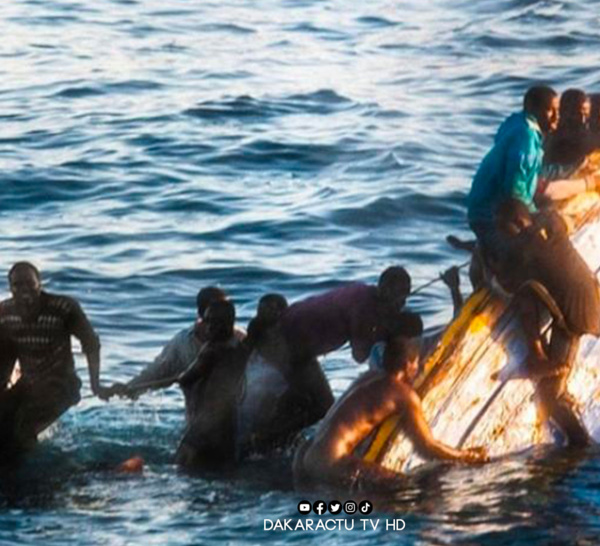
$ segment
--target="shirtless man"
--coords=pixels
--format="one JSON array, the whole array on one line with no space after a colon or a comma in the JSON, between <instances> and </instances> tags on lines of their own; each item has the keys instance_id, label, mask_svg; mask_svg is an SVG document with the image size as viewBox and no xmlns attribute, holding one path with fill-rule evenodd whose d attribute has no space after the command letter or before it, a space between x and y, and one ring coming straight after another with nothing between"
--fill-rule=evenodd
<instances>
[{"instance_id":1,"label":"shirtless man","mask_svg":"<svg viewBox=\"0 0 600 546\"><path fill-rule=\"evenodd\" d=\"M294 475L296 483L306 486L326 485L351 489L369 490L396 489L403 484L401 475L374 463L365 462L353 454L354 450L374 430L392 414L403 414L403 431L413 443L420 455L427 458L480 464L488 459L483 448L456 450L434 439L423 413L420 399L411 385L418 372L419 350L416 343L403 337L394 337L387 343L384 358L384 371L370 371L362 375L335 404L322 422L313 439L299 448L294 459Z\"/></svg>"},{"instance_id":2,"label":"shirtless man","mask_svg":"<svg viewBox=\"0 0 600 546\"><path fill-rule=\"evenodd\" d=\"M217 468L235 461L235 441L237 425L237 405L247 358L247 349L236 337L234 331L235 310L232 302L220 300L210 304L204 316L207 340L200 352L197 359L178 379L186 399L187 415L187 425L176 456L177 463L189 469L208 468Z\"/></svg>"}]
</instances>

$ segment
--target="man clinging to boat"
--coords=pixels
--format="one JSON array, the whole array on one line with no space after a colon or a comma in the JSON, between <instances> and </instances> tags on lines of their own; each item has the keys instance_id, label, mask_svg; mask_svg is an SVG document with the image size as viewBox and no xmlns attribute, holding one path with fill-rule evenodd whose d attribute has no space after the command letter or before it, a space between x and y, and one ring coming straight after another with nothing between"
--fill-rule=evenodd
<instances>
[{"instance_id":1,"label":"man clinging to boat","mask_svg":"<svg viewBox=\"0 0 600 546\"><path fill-rule=\"evenodd\" d=\"M567 381L578 350L580 337L585 334L600 335L600 286L596 277L570 242L565 222L558 213L551 211L534 215L530 214L526 206L518 200L511 199L501 205L497 214L498 229L506 245L508 265L499 274L502 284L513 292L520 291L518 296L522 307L521 316L526 334L532 338L542 357L528 360L528 376L538 379L536 390L540 404L545 416L551 418L567 436L571 445L587 445L590 441L588 433L573 410L573 405L566 389ZM541 326L540 297L549 300L549 307L557 306L548 346L540 332Z\"/></svg>"},{"instance_id":2,"label":"man clinging to boat","mask_svg":"<svg viewBox=\"0 0 600 546\"><path fill-rule=\"evenodd\" d=\"M563 92L560 99L559 122L556 131L550 134L545 144L544 162L546 166L558 166L566 173L572 173L586 161L587 156L596 150L600 149L600 135L590 129L591 106L591 99L583 90L571 88Z\"/></svg>"},{"instance_id":3,"label":"man clinging to boat","mask_svg":"<svg viewBox=\"0 0 600 546\"><path fill-rule=\"evenodd\" d=\"M333 402L333 394L317 360L318 357L338 349L349 342L353 359L361 364L366 361L375 343L387 337L390 325L401 323L405 336L414 336L419 317L409 312L401 311L410 292L411 278L403 267L392 266L383 271L376 285L354 282L292 304L283 312L280 322L280 329L286 345L290 371L289 378L292 394L296 393L307 409L306 424L313 424L323 417Z\"/></svg>"},{"instance_id":4,"label":"man clinging to boat","mask_svg":"<svg viewBox=\"0 0 600 546\"><path fill-rule=\"evenodd\" d=\"M77 301L70 297L48 293L42 290L41 276L37 268L29 262L17 262L10 270L8 276L12 298L0 302L0 326L14 350L14 355L20 364L21 376L17 383L6 394L13 412L14 440L20 445L28 446L35 441L37 434L46 428L71 406L79 403L81 382L76 373L71 344L71 336L78 338L87 359L92 393L103 399L107 399L109 391L100 385L100 345L98 336Z\"/></svg>"},{"instance_id":5,"label":"man clinging to boat","mask_svg":"<svg viewBox=\"0 0 600 546\"><path fill-rule=\"evenodd\" d=\"M389 339L386 345L382 371L369 371L358 378L330 410L320 425L313 439L302 445L294 457L294 478L298 487L312 488L322 486L358 490L394 490L404 486L402 475L374 463L367 462L353 454L356 448L391 415L399 415L401 419L401 433L407 436L421 456L425 458L470 463L482 463L488 459L484 448L457 450L435 439L424 416L420 398L411 385L419 370L419 346L414 340L395 335Z\"/></svg>"},{"instance_id":6,"label":"man clinging to boat","mask_svg":"<svg viewBox=\"0 0 600 546\"><path fill-rule=\"evenodd\" d=\"M516 244L506 229L499 229L497 218L500 207L521 206L530 214L537 215L538 209L534 200L542 174L544 138L558 125L558 96L554 90L545 86L533 86L525 94L523 111L512 115L504 121L497 133L493 147L483 160L474 178L468 200L468 221L476 236L486 265L496 273L506 271L509 263L513 290L532 279L535 268L552 268L566 286L572 287L579 283L583 274L589 280L591 273L586 266L575 271L541 259L525 270L514 266L523 257L520 253L543 250L542 238L528 238L529 246ZM571 443L587 444L587 437L565 390L566 379L575 357L579 333L560 328L553 334L554 344L547 350L540 335L538 316L538 299L533 297L530 291L521 292L518 300L520 313L529 349L528 366L530 373L539 375L539 370L546 368L546 372L565 378L561 383L545 390L545 395L540 397L545 410L561 426ZM544 195L554 200L564 199L585 191L598 191L600 179L597 175L581 178L545 182ZM561 283L554 280L545 289L558 304L566 305L568 298L561 298L557 291ZM562 248L576 253L567 236L561 237L557 230L556 236ZM579 304L593 306L596 300L592 298ZM540 272L541 278L545 278L549 272ZM542 380L537 388L543 388Z\"/></svg>"}]
</instances>

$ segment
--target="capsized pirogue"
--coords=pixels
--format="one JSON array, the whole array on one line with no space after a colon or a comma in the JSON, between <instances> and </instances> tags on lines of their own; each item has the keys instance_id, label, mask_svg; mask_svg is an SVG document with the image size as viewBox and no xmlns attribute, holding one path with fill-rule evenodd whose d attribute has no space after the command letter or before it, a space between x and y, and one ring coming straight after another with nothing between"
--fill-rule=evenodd
<instances>
[{"instance_id":1,"label":"capsized pirogue","mask_svg":"<svg viewBox=\"0 0 600 546\"><path fill-rule=\"evenodd\" d=\"M459 315L446 329L437 348L428 359L415 387L422 399L424 412L437 439L455 447L486 446L492 458L521 451L541 443L555 442L560 438L551 428L543 423L535 402L533 385L528 379L508 379L508 371L523 366L527 351L515 307L510 298L483 287L471 295ZM569 381L569 392L576 398L585 425L596 441L600 441L600 339L584 335ZM561 204L560 211L569 225L572 242L594 272L600 270L600 194L585 193ZM383 423L365 450L364 458L400 472L407 472L425 463L416 452L409 440L400 433L399 416L393 416ZM586 174L600 168L600 152L589 157L585 170L574 175ZM492 379L494 372L500 372L498 379Z\"/></svg>"}]
</instances>

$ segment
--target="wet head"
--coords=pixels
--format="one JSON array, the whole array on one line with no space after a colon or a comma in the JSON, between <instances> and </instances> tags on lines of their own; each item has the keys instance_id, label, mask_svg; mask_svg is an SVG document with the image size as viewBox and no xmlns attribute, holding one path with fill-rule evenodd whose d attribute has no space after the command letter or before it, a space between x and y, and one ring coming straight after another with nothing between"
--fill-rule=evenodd
<instances>
[{"instance_id":1,"label":"wet head","mask_svg":"<svg viewBox=\"0 0 600 546\"><path fill-rule=\"evenodd\" d=\"M559 118L559 101L557 93L550 87L540 85L531 87L526 93L524 99L524 108L525 112L535 117L543 134L545 135L557 129Z\"/></svg>"},{"instance_id":2,"label":"wet head","mask_svg":"<svg viewBox=\"0 0 600 546\"><path fill-rule=\"evenodd\" d=\"M224 342L228 340L233 336L235 317L235 309L233 303L227 300L212 302L205 311L204 318L204 322L206 325L206 332L207 340L211 342Z\"/></svg>"},{"instance_id":3,"label":"wet head","mask_svg":"<svg viewBox=\"0 0 600 546\"><path fill-rule=\"evenodd\" d=\"M257 310L257 318L263 323L267 325L273 325L277 323L288 306L288 302L284 296L280 294L273 293L271 294L267 294L260 298Z\"/></svg>"},{"instance_id":4,"label":"wet head","mask_svg":"<svg viewBox=\"0 0 600 546\"><path fill-rule=\"evenodd\" d=\"M420 345L418 339L413 339L402 336L397 336L392 338L387 342L383 358L383 368L386 373L394 377L398 380L402 380L410 384L412 384L418 375L420 369L419 365L420 349Z\"/></svg>"},{"instance_id":5,"label":"wet head","mask_svg":"<svg viewBox=\"0 0 600 546\"><path fill-rule=\"evenodd\" d=\"M203 318L210 304L217 301L223 301L227 299L226 293L221 289L215 286L208 286L203 288L198 292L196 300L197 306L198 317Z\"/></svg>"},{"instance_id":6,"label":"wet head","mask_svg":"<svg viewBox=\"0 0 600 546\"><path fill-rule=\"evenodd\" d=\"M584 91L577 89L568 89L562 95L560 99L560 110L559 114L560 120L559 127L563 127L571 129L577 129L582 127L586 128L589 122L591 109L591 103L589 98Z\"/></svg>"},{"instance_id":7,"label":"wet head","mask_svg":"<svg viewBox=\"0 0 600 546\"><path fill-rule=\"evenodd\" d=\"M20 313L27 317L37 315L39 310L42 285L40 272L34 265L29 262L18 262L13 265L8 274L9 286L16 303L17 308Z\"/></svg>"},{"instance_id":8,"label":"wet head","mask_svg":"<svg viewBox=\"0 0 600 546\"><path fill-rule=\"evenodd\" d=\"M378 293L378 298L381 303L390 310L397 311L402 308L410 292L411 286L411 279L409 274L403 267L397 266L392 266L383 271L378 281L377 289Z\"/></svg>"}]
</instances>

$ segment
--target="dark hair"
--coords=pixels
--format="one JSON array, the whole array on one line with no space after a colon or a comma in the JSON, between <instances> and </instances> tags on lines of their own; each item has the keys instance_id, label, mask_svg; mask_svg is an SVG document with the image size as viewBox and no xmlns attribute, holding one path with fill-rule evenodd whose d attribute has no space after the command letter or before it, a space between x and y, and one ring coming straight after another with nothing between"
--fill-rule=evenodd
<instances>
[{"instance_id":1,"label":"dark hair","mask_svg":"<svg viewBox=\"0 0 600 546\"><path fill-rule=\"evenodd\" d=\"M10 269L8 273L8 278L9 283L13 274L20 270L29 270L33 272L36 277L38 281L41 281L41 275L37 267L31 263L27 261L21 261L15 263Z\"/></svg>"},{"instance_id":2,"label":"dark hair","mask_svg":"<svg viewBox=\"0 0 600 546\"><path fill-rule=\"evenodd\" d=\"M386 373L391 374L395 374L404 369L407 363L419 357L420 351L420 344L418 340L401 336L397 336L389 339L386 344L383 357L383 368Z\"/></svg>"},{"instance_id":3,"label":"dark hair","mask_svg":"<svg viewBox=\"0 0 600 546\"><path fill-rule=\"evenodd\" d=\"M411 284L411 279L409 274L403 267L397 266L391 266L384 270L380 276L378 282L378 289L382 295L391 293L398 294L405 296L409 295Z\"/></svg>"},{"instance_id":4,"label":"dark hair","mask_svg":"<svg viewBox=\"0 0 600 546\"><path fill-rule=\"evenodd\" d=\"M535 113L548 106L557 95L556 91L549 86L541 85L535 85L528 89L524 96L523 105L524 110L529 113Z\"/></svg>"},{"instance_id":5,"label":"dark hair","mask_svg":"<svg viewBox=\"0 0 600 546\"><path fill-rule=\"evenodd\" d=\"M414 337L418 337L422 335L423 331L423 322L421 318L418 314L411 312L405 311L393 315L387 319L385 325L387 332L386 339L391 339L399 336Z\"/></svg>"},{"instance_id":6,"label":"dark hair","mask_svg":"<svg viewBox=\"0 0 600 546\"><path fill-rule=\"evenodd\" d=\"M275 293L272 293L262 296L258 303L256 316L249 322L247 332L246 343L248 347L253 348L262 341L267 330L278 323L283 313L288 307L287 299L283 295Z\"/></svg>"},{"instance_id":7,"label":"dark hair","mask_svg":"<svg viewBox=\"0 0 600 546\"><path fill-rule=\"evenodd\" d=\"M559 120L559 127L567 123L572 123L573 119L579 119L581 108L584 103L589 99L585 92L579 89L572 88L567 90L561 95L559 113L560 115Z\"/></svg>"},{"instance_id":8,"label":"dark hair","mask_svg":"<svg viewBox=\"0 0 600 546\"><path fill-rule=\"evenodd\" d=\"M197 306L198 316L203 317L209 305L214 302L218 301L222 301L227 299L226 293L221 289L212 285L207 287L203 288L198 292L196 300Z\"/></svg>"}]
</instances>

